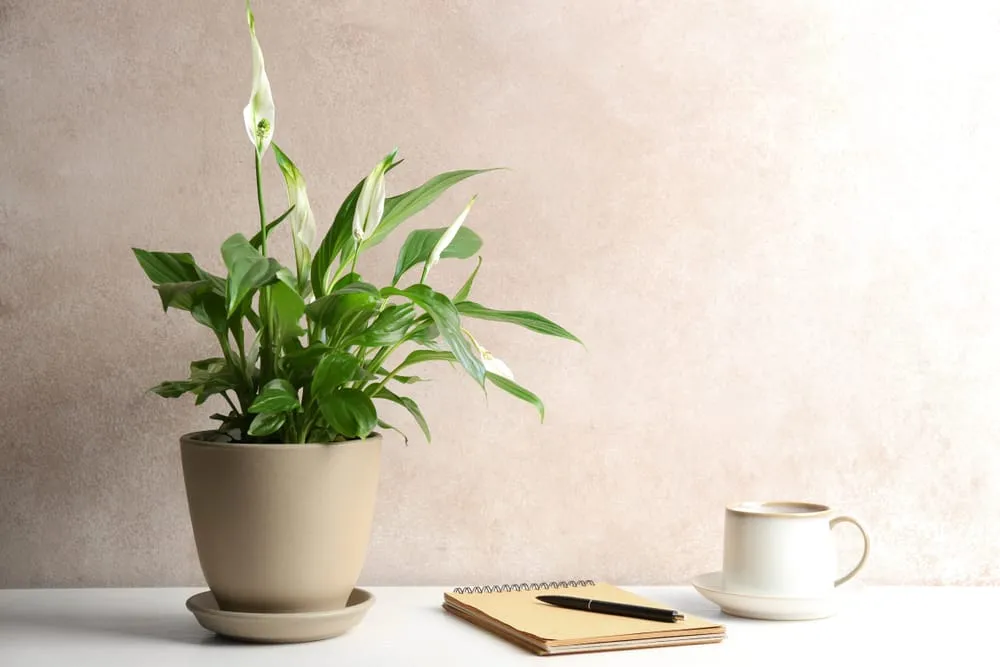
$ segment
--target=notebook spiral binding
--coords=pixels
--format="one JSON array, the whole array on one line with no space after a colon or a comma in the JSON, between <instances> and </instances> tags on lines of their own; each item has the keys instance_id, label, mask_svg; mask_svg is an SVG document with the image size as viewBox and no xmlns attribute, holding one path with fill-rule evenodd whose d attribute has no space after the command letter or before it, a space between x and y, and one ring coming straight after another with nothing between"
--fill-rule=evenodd
<instances>
[{"instance_id":1,"label":"notebook spiral binding","mask_svg":"<svg viewBox=\"0 0 1000 667\"><path fill-rule=\"evenodd\" d=\"M573 588L591 586L596 585L594 581L589 579L579 580L558 581L527 583L475 586L457 587L453 589L453 593L466 594L516 592L539 590L545 590L557 588Z\"/></svg>"}]
</instances>

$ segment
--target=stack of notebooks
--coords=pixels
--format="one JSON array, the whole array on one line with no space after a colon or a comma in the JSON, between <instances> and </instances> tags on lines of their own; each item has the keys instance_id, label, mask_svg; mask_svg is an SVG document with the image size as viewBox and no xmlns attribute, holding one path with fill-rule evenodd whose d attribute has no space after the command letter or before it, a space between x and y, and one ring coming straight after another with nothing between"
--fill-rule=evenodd
<instances>
[{"instance_id":1,"label":"stack of notebooks","mask_svg":"<svg viewBox=\"0 0 1000 667\"><path fill-rule=\"evenodd\" d=\"M695 644L717 643L725 639L725 628L719 623L684 613L684 620L667 623L552 606L536 599L540 595L564 595L653 607L668 608L655 601L636 595L610 584L586 580L579 581L458 588L444 595L444 610L540 655L550 655Z\"/></svg>"}]
</instances>

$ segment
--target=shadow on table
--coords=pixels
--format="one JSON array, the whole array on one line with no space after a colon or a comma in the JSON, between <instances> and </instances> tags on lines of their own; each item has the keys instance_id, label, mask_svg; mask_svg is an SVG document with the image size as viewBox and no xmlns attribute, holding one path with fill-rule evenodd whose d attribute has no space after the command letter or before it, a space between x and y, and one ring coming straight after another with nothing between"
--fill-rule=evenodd
<instances>
[{"instance_id":1,"label":"shadow on table","mask_svg":"<svg viewBox=\"0 0 1000 667\"><path fill-rule=\"evenodd\" d=\"M76 611L62 612L51 610L35 614L0 609L0 624L6 632L36 635L43 641L46 635L71 636L105 636L175 642L201 646L223 646L228 647L253 645L223 638L202 628L189 614L172 614L84 615Z\"/></svg>"}]
</instances>

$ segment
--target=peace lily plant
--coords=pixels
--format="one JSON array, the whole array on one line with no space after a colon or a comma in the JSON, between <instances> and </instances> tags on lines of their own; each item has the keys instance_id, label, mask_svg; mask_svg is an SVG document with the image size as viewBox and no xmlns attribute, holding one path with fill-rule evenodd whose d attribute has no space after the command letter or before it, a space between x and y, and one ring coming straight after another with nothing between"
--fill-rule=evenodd
<instances>
[{"instance_id":1,"label":"peace lily plant","mask_svg":"<svg viewBox=\"0 0 1000 667\"><path fill-rule=\"evenodd\" d=\"M323 239L315 246L316 225L304 177L291 158L275 142L275 107L249 1L247 15L252 46L253 91L243 113L247 133L254 148L259 227L250 238L236 232L221 244L226 277L214 275L197 264L191 254L133 249L137 260L159 294L163 308L188 311L197 322L209 328L218 340L222 356L192 361L188 379L162 382L151 390L161 396L174 398L191 393L199 406L212 396L222 396L229 411L214 415L220 439L248 443L331 443L365 438L378 428L398 430L380 417L378 400L398 404L410 413L429 441L431 433L416 401L399 393L399 387L419 382L413 367L430 362L457 362L482 388L488 383L535 406L544 419L543 401L515 381L509 366L491 354L472 334L475 319L512 323L538 333L577 340L569 331L535 312L493 309L469 299L482 257L459 290L450 297L430 285L435 266L443 259L469 259L478 254L483 241L466 224L475 196L448 226L411 231L400 248L391 285L378 287L359 273L364 252L385 241L405 220L426 208L451 186L487 170L460 170L438 174L415 189L387 197L387 176L400 163L395 150L381 159L344 199ZM269 151L285 181L288 209L268 222L260 176ZM290 230L294 253L294 269L285 267L268 253L269 237L283 222ZM395 353L410 350L400 361L390 361Z\"/></svg>"}]
</instances>

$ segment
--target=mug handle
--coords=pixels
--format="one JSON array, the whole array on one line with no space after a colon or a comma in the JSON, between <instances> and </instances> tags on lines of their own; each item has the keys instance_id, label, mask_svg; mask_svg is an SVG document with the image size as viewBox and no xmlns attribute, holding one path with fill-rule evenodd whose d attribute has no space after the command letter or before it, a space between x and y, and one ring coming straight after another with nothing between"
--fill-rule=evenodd
<instances>
[{"instance_id":1,"label":"mug handle","mask_svg":"<svg viewBox=\"0 0 1000 667\"><path fill-rule=\"evenodd\" d=\"M845 583L858 574L866 562L869 555L870 546L870 542L868 534L859 522L855 519L849 516L838 516L830 521L830 527L831 531L838 523L850 523L857 527L861 534L864 542L864 546L863 553L858 563L845 575L839 578L834 582L834 586L837 587Z\"/></svg>"}]
</instances>

